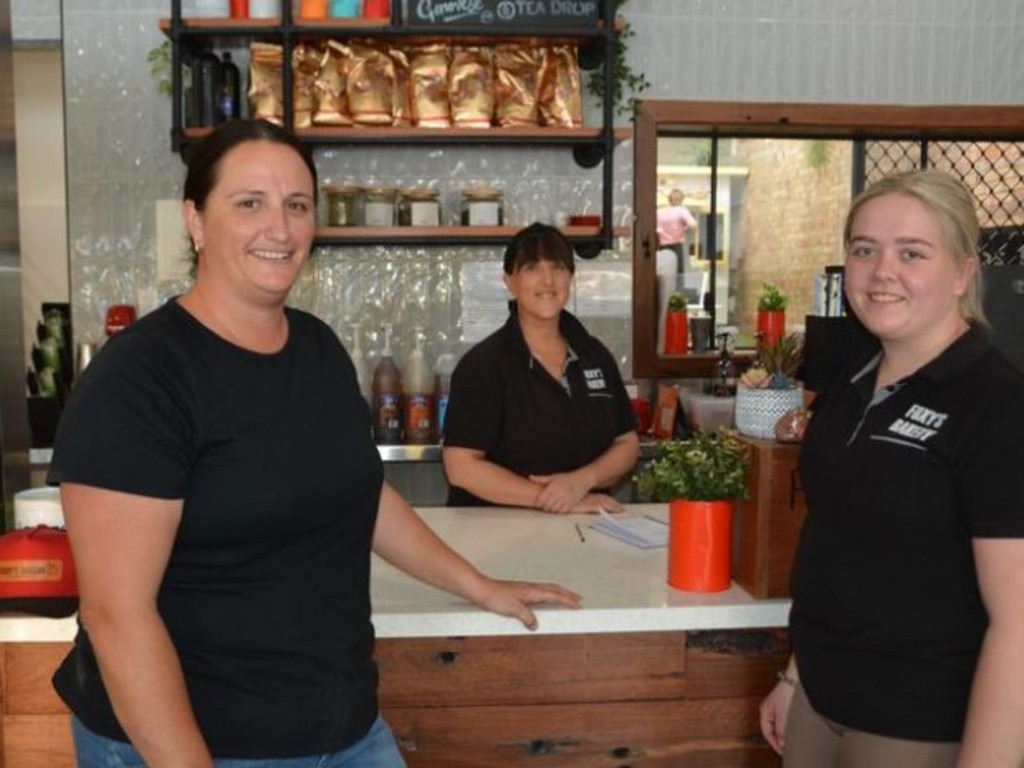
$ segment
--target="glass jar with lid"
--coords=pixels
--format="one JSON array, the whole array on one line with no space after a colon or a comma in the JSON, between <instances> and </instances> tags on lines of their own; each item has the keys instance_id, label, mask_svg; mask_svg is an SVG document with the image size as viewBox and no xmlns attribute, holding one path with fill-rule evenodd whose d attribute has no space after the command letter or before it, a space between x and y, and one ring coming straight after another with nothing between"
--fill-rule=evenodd
<instances>
[{"instance_id":1,"label":"glass jar with lid","mask_svg":"<svg viewBox=\"0 0 1024 768\"><path fill-rule=\"evenodd\" d=\"M398 205L397 219L399 226L439 226L441 217L440 191L432 187L414 187L405 189L402 193Z\"/></svg>"},{"instance_id":2,"label":"glass jar with lid","mask_svg":"<svg viewBox=\"0 0 1024 768\"><path fill-rule=\"evenodd\" d=\"M462 198L460 208L460 220L463 226L502 226L504 222L504 204L502 190L492 187L470 187L462 190L461 194Z\"/></svg>"},{"instance_id":3,"label":"glass jar with lid","mask_svg":"<svg viewBox=\"0 0 1024 768\"><path fill-rule=\"evenodd\" d=\"M373 187L366 189L364 197L364 224L368 227L390 227L395 225L396 203L397 189L389 187Z\"/></svg>"},{"instance_id":4,"label":"glass jar with lid","mask_svg":"<svg viewBox=\"0 0 1024 768\"><path fill-rule=\"evenodd\" d=\"M326 201L327 221L328 226L336 227L357 226L357 201L362 190L357 186L329 184L324 187Z\"/></svg>"}]
</instances>

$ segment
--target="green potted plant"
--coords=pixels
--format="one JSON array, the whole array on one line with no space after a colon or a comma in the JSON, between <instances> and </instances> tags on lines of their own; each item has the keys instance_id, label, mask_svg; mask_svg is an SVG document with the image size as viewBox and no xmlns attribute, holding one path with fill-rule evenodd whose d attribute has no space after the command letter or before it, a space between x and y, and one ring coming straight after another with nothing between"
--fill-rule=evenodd
<instances>
[{"instance_id":1,"label":"green potted plant","mask_svg":"<svg viewBox=\"0 0 1024 768\"><path fill-rule=\"evenodd\" d=\"M687 353L689 345L687 300L684 294L678 293L672 293L669 298L667 305L665 318L664 339L665 354L672 355L681 355Z\"/></svg>"},{"instance_id":2,"label":"green potted plant","mask_svg":"<svg viewBox=\"0 0 1024 768\"><path fill-rule=\"evenodd\" d=\"M771 283L764 283L761 287L757 304L757 331L763 344L772 345L785 334L785 313L788 303L788 298L777 286Z\"/></svg>"},{"instance_id":3,"label":"green potted plant","mask_svg":"<svg viewBox=\"0 0 1024 768\"><path fill-rule=\"evenodd\" d=\"M756 361L739 378L736 394L735 409L735 424L741 434L762 439L774 439L776 422L788 411L803 406L803 390L794 377L803 357L803 334L791 333L783 336L771 344L762 344Z\"/></svg>"},{"instance_id":4,"label":"green potted plant","mask_svg":"<svg viewBox=\"0 0 1024 768\"><path fill-rule=\"evenodd\" d=\"M612 68L611 73L613 111L616 116L632 115L635 110L637 97L650 87L650 83L643 72L634 71L628 60L628 40L634 36L634 31L627 20L618 13L614 22L617 33L613 48ZM604 79L607 73L599 69L590 73L586 80L586 90L601 102L604 95ZM628 0L617 0L616 7L617 12Z\"/></svg>"},{"instance_id":5,"label":"green potted plant","mask_svg":"<svg viewBox=\"0 0 1024 768\"><path fill-rule=\"evenodd\" d=\"M687 441L664 441L658 448L657 456L635 477L641 497L669 504L668 582L671 587L688 591L712 592L727 589L731 582L731 558L733 501L747 496L746 472L749 461L749 450L731 430L720 429L712 431L698 431Z\"/></svg>"},{"instance_id":6,"label":"green potted plant","mask_svg":"<svg viewBox=\"0 0 1024 768\"><path fill-rule=\"evenodd\" d=\"M658 446L655 458L645 465L635 478L641 498L655 502L669 502L676 499L686 499L696 501L729 501L746 497L745 473L748 461L748 449L730 429L712 430L697 430L690 439L662 441Z\"/></svg>"}]
</instances>

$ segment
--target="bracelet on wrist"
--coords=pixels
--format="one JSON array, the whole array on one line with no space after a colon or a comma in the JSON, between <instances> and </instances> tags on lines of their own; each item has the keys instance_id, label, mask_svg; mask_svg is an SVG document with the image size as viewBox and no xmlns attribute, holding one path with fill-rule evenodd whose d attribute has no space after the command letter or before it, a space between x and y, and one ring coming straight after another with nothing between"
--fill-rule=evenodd
<instances>
[{"instance_id":1,"label":"bracelet on wrist","mask_svg":"<svg viewBox=\"0 0 1024 768\"><path fill-rule=\"evenodd\" d=\"M795 688L799 683L798 679L789 674L787 670L781 670L777 672L777 679L781 682L785 683Z\"/></svg>"}]
</instances>

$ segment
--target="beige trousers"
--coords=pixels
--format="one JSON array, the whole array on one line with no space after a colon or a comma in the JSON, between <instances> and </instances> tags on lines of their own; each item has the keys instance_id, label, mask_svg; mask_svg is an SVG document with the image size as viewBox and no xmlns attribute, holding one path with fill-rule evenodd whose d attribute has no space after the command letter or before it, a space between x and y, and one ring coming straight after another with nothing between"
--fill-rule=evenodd
<instances>
[{"instance_id":1,"label":"beige trousers","mask_svg":"<svg viewBox=\"0 0 1024 768\"><path fill-rule=\"evenodd\" d=\"M859 731L839 725L817 714L810 705L802 686L797 686L787 721L786 746L783 762L784 768L954 768L961 744L952 742L928 742L897 739Z\"/></svg>"}]
</instances>

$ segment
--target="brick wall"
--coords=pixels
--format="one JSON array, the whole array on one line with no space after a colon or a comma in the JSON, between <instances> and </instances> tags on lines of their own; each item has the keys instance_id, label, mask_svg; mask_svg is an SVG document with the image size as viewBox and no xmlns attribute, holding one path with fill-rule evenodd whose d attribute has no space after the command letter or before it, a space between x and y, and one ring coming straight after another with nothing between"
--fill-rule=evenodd
<instances>
[{"instance_id":1,"label":"brick wall","mask_svg":"<svg viewBox=\"0 0 1024 768\"><path fill-rule=\"evenodd\" d=\"M842 264L842 229L850 199L852 151L850 143L794 140L756 140L742 142L737 163L749 169L741 222L736 223L744 235L740 248L737 269L739 276L736 304L743 327L756 328L756 301L762 282L775 283L788 296L787 325L802 325L812 306L814 277L828 264Z\"/></svg>"}]
</instances>

